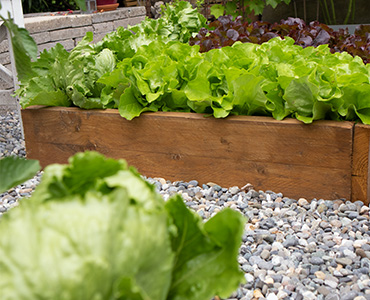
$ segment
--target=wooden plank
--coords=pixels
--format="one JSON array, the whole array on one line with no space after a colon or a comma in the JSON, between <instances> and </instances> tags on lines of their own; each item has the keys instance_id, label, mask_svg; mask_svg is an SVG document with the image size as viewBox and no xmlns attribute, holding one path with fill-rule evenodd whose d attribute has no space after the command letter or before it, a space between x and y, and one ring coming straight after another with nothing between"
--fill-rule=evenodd
<instances>
[{"instance_id":1,"label":"wooden plank","mask_svg":"<svg viewBox=\"0 0 370 300\"><path fill-rule=\"evenodd\" d=\"M138 5L138 1L126 0L124 2L124 6L127 7L139 6Z\"/></svg>"},{"instance_id":2,"label":"wooden plank","mask_svg":"<svg viewBox=\"0 0 370 300\"><path fill-rule=\"evenodd\" d=\"M369 153L370 145L370 125L356 124L354 128L353 156L352 177L352 200L354 201L359 200L363 201L368 206L370 202L370 151Z\"/></svg>"},{"instance_id":3,"label":"wooden plank","mask_svg":"<svg viewBox=\"0 0 370 300\"><path fill-rule=\"evenodd\" d=\"M200 114L184 113L147 113L131 121L121 118L116 110L79 110L75 108L43 108L22 110L25 132L28 157L40 160L43 166L56 162L65 163L68 157L79 151L96 150L108 156L116 158L124 158L146 176L159 176L172 180L185 180L196 179L202 183L212 181L224 186L243 185L250 182L258 189L280 191L290 197L324 198L329 199L343 198L351 199L351 165L353 124L349 122L341 122L321 121L307 126L294 119L277 121L267 117L232 116L226 119L206 118Z\"/></svg>"}]
</instances>

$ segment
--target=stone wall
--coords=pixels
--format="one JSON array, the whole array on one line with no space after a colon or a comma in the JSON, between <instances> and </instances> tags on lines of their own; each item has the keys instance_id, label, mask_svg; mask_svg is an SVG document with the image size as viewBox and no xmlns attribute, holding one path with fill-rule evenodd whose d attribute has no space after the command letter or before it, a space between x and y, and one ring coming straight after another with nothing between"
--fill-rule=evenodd
<instances>
[{"instance_id":1,"label":"stone wall","mask_svg":"<svg viewBox=\"0 0 370 300\"><path fill-rule=\"evenodd\" d=\"M27 14L24 19L25 27L29 32L38 45L39 52L45 49L50 49L58 43L62 44L67 50L71 50L85 36L86 32L91 31L94 33L94 41L96 42L102 39L108 33L113 31L120 26L126 27L129 25L134 25L142 21L145 17L146 12L144 6L138 7L128 7L118 8L117 10L91 14L71 14L63 16L55 15L45 15L28 17ZM0 106L5 103L14 102L14 99L9 98L13 86L0 78ZM0 63L10 70L10 56L8 50L8 40L3 40L0 44ZM5 92L1 90L9 90L9 92Z\"/></svg>"}]
</instances>

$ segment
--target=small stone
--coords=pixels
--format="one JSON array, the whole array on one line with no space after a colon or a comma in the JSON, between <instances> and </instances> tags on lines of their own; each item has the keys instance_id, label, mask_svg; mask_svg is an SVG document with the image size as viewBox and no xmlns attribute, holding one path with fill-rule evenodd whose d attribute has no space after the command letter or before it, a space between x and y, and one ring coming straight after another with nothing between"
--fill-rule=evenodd
<instances>
[{"instance_id":1,"label":"small stone","mask_svg":"<svg viewBox=\"0 0 370 300\"><path fill-rule=\"evenodd\" d=\"M313 265L321 265L325 263L323 259L320 257L316 257L314 256L310 258L310 263Z\"/></svg>"},{"instance_id":2,"label":"small stone","mask_svg":"<svg viewBox=\"0 0 370 300\"><path fill-rule=\"evenodd\" d=\"M269 293L266 298L266 300L279 300L279 299L275 293Z\"/></svg>"},{"instance_id":3,"label":"small stone","mask_svg":"<svg viewBox=\"0 0 370 300\"><path fill-rule=\"evenodd\" d=\"M316 277L320 279L325 280L326 276L326 274L325 273L321 271L318 271L314 273Z\"/></svg>"},{"instance_id":4,"label":"small stone","mask_svg":"<svg viewBox=\"0 0 370 300\"><path fill-rule=\"evenodd\" d=\"M287 236L285 241L283 242L283 246L286 248L293 246L296 246L298 243L298 238L294 236Z\"/></svg>"},{"instance_id":5,"label":"small stone","mask_svg":"<svg viewBox=\"0 0 370 300\"><path fill-rule=\"evenodd\" d=\"M333 289L336 289L338 285L338 283L336 281L327 279L324 281L326 285Z\"/></svg>"},{"instance_id":6,"label":"small stone","mask_svg":"<svg viewBox=\"0 0 370 300\"><path fill-rule=\"evenodd\" d=\"M263 298L263 295L260 289L255 289L253 293L253 296L257 299L261 298L262 296Z\"/></svg>"},{"instance_id":7,"label":"small stone","mask_svg":"<svg viewBox=\"0 0 370 300\"><path fill-rule=\"evenodd\" d=\"M233 195L238 194L236 193L240 192L240 190L238 186L234 186L229 188L229 192Z\"/></svg>"},{"instance_id":8,"label":"small stone","mask_svg":"<svg viewBox=\"0 0 370 300\"><path fill-rule=\"evenodd\" d=\"M353 247L357 248L361 248L364 244L367 244L367 240L363 240L365 239L361 240L355 240L353 243Z\"/></svg>"},{"instance_id":9,"label":"small stone","mask_svg":"<svg viewBox=\"0 0 370 300\"><path fill-rule=\"evenodd\" d=\"M341 296L341 300L352 300L356 297L358 296L358 292L354 291L348 291L350 292L342 293Z\"/></svg>"},{"instance_id":10,"label":"small stone","mask_svg":"<svg viewBox=\"0 0 370 300\"><path fill-rule=\"evenodd\" d=\"M316 300L316 297L314 293L310 291L307 290L302 293L304 299L307 300Z\"/></svg>"},{"instance_id":11,"label":"small stone","mask_svg":"<svg viewBox=\"0 0 370 300\"><path fill-rule=\"evenodd\" d=\"M317 212L321 213L327 210L329 208L323 203L321 204L317 207Z\"/></svg>"},{"instance_id":12,"label":"small stone","mask_svg":"<svg viewBox=\"0 0 370 300\"><path fill-rule=\"evenodd\" d=\"M342 222L339 220L336 219L332 220L329 222L333 227L340 228L342 226Z\"/></svg>"},{"instance_id":13,"label":"small stone","mask_svg":"<svg viewBox=\"0 0 370 300\"><path fill-rule=\"evenodd\" d=\"M344 257L340 257L335 259L337 263L342 265L345 266L350 265L352 264L352 260L348 258Z\"/></svg>"},{"instance_id":14,"label":"small stone","mask_svg":"<svg viewBox=\"0 0 370 300\"><path fill-rule=\"evenodd\" d=\"M260 255L262 259L267 260L270 256L270 252L268 250L264 249L261 253Z\"/></svg>"},{"instance_id":15,"label":"small stone","mask_svg":"<svg viewBox=\"0 0 370 300\"><path fill-rule=\"evenodd\" d=\"M350 211L347 213L347 217L352 220L357 218L359 217L359 213L354 211Z\"/></svg>"},{"instance_id":16,"label":"small stone","mask_svg":"<svg viewBox=\"0 0 370 300\"><path fill-rule=\"evenodd\" d=\"M253 282L254 282L254 276L248 273L247 272L244 276L246 280L248 283Z\"/></svg>"},{"instance_id":17,"label":"small stone","mask_svg":"<svg viewBox=\"0 0 370 300\"><path fill-rule=\"evenodd\" d=\"M300 198L298 201L298 205L300 206L304 206L309 205L309 202L304 198Z\"/></svg>"},{"instance_id":18,"label":"small stone","mask_svg":"<svg viewBox=\"0 0 370 300\"><path fill-rule=\"evenodd\" d=\"M193 186L194 187L198 186L198 181L196 180L192 180L188 182L189 186Z\"/></svg>"},{"instance_id":19,"label":"small stone","mask_svg":"<svg viewBox=\"0 0 370 300\"><path fill-rule=\"evenodd\" d=\"M323 286L319 286L321 287L318 287L317 291L321 294L325 296L327 296L330 292L330 291L327 287Z\"/></svg>"},{"instance_id":20,"label":"small stone","mask_svg":"<svg viewBox=\"0 0 370 300\"><path fill-rule=\"evenodd\" d=\"M334 293L332 293L328 294L325 298L325 300L341 300L340 296Z\"/></svg>"},{"instance_id":21,"label":"small stone","mask_svg":"<svg viewBox=\"0 0 370 300\"><path fill-rule=\"evenodd\" d=\"M360 214L363 215L361 214L366 214L370 211L370 207L366 206L362 206L360 210Z\"/></svg>"}]
</instances>

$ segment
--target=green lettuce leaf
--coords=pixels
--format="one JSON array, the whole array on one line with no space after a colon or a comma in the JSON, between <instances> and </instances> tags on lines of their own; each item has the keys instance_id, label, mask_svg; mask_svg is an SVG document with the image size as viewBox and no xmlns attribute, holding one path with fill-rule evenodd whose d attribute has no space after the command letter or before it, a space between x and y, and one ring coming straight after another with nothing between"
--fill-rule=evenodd
<instances>
[{"instance_id":1,"label":"green lettuce leaf","mask_svg":"<svg viewBox=\"0 0 370 300\"><path fill-rule=\"evenodd\" d=\"M8 156L0 159L0 179L1 177L0 186L0 193L4 192L17 185L20 184L36 175L36 174L41 168L39 162L36 160L27 160L19 157L13 156Z\"/></svg>"},{"instance_id":2,"label":"green lettuce leaf","mask_svg":"<svg viewBox=\"0 0 370 300\"><path fill-rule=\"evenodd\" d=\"M238 255L239 248L238 244L241 238L243 232L242 225L244 221L241 214L230 209L225 209L204 224L202 222L199 216L187 209L181 197L177 196L169 200L166 204L166 209L171 215L177 230L176 234L172 240L172 247L175 254L175 265L173 271L173 281L167 299L180 300L187 300L210 299L214 295L218 295L221 297L227 297L236 289L243 278L243 274L240 270L236 259Z\"/></svg>"},{"instance_id":3,"label":"green lettuce leaf","mask_svg":"<svg viewBox=\"0 0 370 300\"><path fill-rule=\"evenodd\" d=\"M42 180L31 197L22 201L20 205L3 215L0 224L0 231L8 233L0 236L0 287L2 300L58 299L65 300L69 299L120 300L126 299L141 300L190 299L207 300L216 294L227 297L236 289L243 278L242 272L238 268L237 258L244 221L240 213L227 209L204 223L196 213L188 210L180 196L175 196L166 203L153 185L144 180L134 168L128 167L125 161L112 159L95 152L84 152L71 157L67 165L50 165L45 168Z\"/></svg>"}]
</instances>

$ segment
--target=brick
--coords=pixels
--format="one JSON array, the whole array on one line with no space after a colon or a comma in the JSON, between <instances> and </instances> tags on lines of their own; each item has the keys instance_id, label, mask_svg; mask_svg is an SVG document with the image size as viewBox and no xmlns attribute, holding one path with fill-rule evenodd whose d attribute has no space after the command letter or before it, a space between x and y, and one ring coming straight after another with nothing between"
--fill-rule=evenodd
<instances>
[{"instance_id":1,"label":"brick","mask_svg":"<svg viewBox=\"0 0 370 300\"><path fill-rule=\"evenodd\" d=\"M92 25L92 16L91 14L87 14L85 15L84 14L80 15L68 16L68 17L70 20L72 27L79 27Z\"/></svg>"},{"instance_id":2,"label":"brick","mask_svg":"<svg viewBox=\"0 0 370 300\"><path fill-rule=\"evenodd\" d=\"M120 12L119 10L115 10L113 11L99 12L97 13L92 15L92 23L94 24L98 23L107 22L115 20L119 18Z\"/></svg>"},{"instance_id":3,"label":"brick","mask_svg":"<svg viewBox=\"0 0 370 300\"><path fill-rule=\"evenodd\" d=\"M43 32L31 34L32 38L35 40L36 44L41 44L46 43L51 41L50 36L50 35L49 31L44 31L46 32Z\"/></svg>"},{"instance_id":4,"label":"brick","mask_svg":"<svg viewBox=\"0 0 370 300\"><path fill-rule=\"evenodd\" d=\"M13 92L13 89L11 89L1 90L1 83L0 85L0 110L16 109L17 107L17 100L16 98L12 96Z\"/></svg>"},{"instance_id":5,"label":"brick","mask_svg":"<svg viewBox=\"0 0 370 300\"><path fill-rule=\"evenodd\" d=\"M55 16L38 16L30 18L25 18L25 26L27 30L31 33L43 32L49 29L49 31L58 29L67 28L77 27L88 26L92 24L92 15L88 14L83 14L79 15Z\"/></svg>"},{"instance_id":6,"label":"brick","mask_svg":"<svg viewBox=\"0 0 370 300\"><path fill-rule=\"evenodd\" d=\"M62 44L67 51L68 51L74 48L75 46L75 41L72 39L68 39L70 40L65 40L61 41L48 43L39 45L38 50L39 48L39 52L41 52L45 50L48 50L55 46L56 46L57 42L58 43Z\"/></svg>"},{"instance_id":7,"label":"brick","mask_svg":"<svg viewBox=\"0 0 370 300\"><path fill-rule=\"evenodd\" d=\"M106 33L103 33L99 34L94 34L94 37L93 42L96 43L102 40L106 35Z\"/></svg>"},{"instance_id":8,"label":"brick","mask_svg":"<svg viewBox=\"0 0 370 300\"><path fill-rule=\"evenodd\" d=\"M146 15L146 11L144 6L138 6L136 7L132 7L128 8L129 12L129 17L132 18L130 17L144 16Z\"/></svg>"},{"instance_id":9,"label":"brick","mask_svg":"<svg viewBox=\"0 0 370 300\"><path fill-rule=\"evenodd\" d=\"M137 17L131 18L119 20L113 22L114 28L114 30L121 26L127 28L128 25L133 26L139 23L146 18L144 17L146 16L141 16Z\"/></svg>"},{"instance_id":10,"label":"brick","mask_svg":"<svg viewBox=\"0 0 370 300\"><path fill-rule=\"evenodd\" d=\"M4 80L0 77L0 90L5 90L12 89L14 86L15 85Z\"/></svg>"},{"instance_id":11,"label":"brick","mask_svg":"<svg viewBox=\"0 0 370 300\"><path fill-rule=\"evenodd\" d=\"M105 33L110 32L114 30L113 22L104 22L106 23L93 24L94 32L94 33L98 34L101 33Z\"/></svg>"},{"instance_id":12,"label":"brick","mask_svg":"<svg viewBox=\"0 0 370 300\"><path fill-rule=\"evenodd\" d=\"M0 42L0 53L3 53L9 51L9 47L8 40L6 39Z\"/></svg>"},{"instance_id":13,"label":"brick","mask_svg":"<svg viewBox=\"0 0 370 300\"><path fill-rule=\"evenodd\" d=\"M113 22L113 26L115 31L118 27L122 27L127 28L127 26L131 24L129 24L129 19L120 19L122 20L117 20Z\"/></svg>"},{"instance_id":14,"label":"brick","mask_svg":"<svg viewBox=\"0 0 370 300\"><path fill-rule=\"evenodd\" d=\"M1 53L0 56L0 64L6 65L11 63L9 52L4 52L6 53Z\"/></svg>"},{"instance_id":15,"label":"brick","mask_svg":"<svg viewBox=\"0 0 370 300\"><path fill-rule=\"evenodd\" d=\"M135 25L139 23L145 19L145 16L139 16L137 17L129 18L128 21L129 25L131 26Z\"/></svg>"},{"instance_id":16,"label":"brick","mask_svg":"<svg viewBox=\"0 0 370 300\"><path fill-rule=\"evenodd\" d=\"M66 29L51 31L50 34L50 40L52 41L56 41L65 40L73 38L82 37L89 31L93 31L93 27L92 26L88 26L86 27L70 28Z\"/></svg>"},{"instance_id":17,"label":"brick","mask_svg":"<svg viewBox=\"0 0 370 300\"><path fill-rule=\"evenodd\" d=\"M38 16L40 17L25 18L25 28L31 33L43 32L47 30L49 30L49 31L63 28L67 28L72 27L71 24L71 20L68 18L64 16Z\"/></svg>"}]
</instances>

